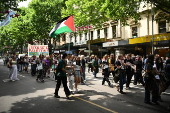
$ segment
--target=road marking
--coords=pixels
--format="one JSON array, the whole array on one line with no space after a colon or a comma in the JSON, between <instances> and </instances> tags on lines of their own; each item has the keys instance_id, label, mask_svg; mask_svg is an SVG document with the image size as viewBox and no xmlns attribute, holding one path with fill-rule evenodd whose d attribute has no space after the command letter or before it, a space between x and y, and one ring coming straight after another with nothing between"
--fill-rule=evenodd
<instances>
[{"instance_id":1,"label":"road marking","mask_svg":"<svg viewBox=\"0 0 170 113\"><path fill-rule=\"evenodd\" d=\"M98 107L113 113L119 113L117 112L107 108L94 103L83 99L79 97L72 95L71 96L73 97L86 102Z\"/></svg>"}]
</instances>

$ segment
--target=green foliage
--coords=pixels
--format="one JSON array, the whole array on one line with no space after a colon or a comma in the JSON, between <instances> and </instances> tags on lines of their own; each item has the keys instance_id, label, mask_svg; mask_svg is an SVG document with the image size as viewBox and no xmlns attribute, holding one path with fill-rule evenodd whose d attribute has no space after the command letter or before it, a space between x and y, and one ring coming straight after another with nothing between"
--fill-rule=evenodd
<instances>
[{"instance_id":1,"label":"green foliage","mask_svg":"<svg viewBox=\"0 0 170 113\"><path fill-rule=\"evenodd\" d=\"M37 37L42 38L48 38L49 33L52 28L56 23L58 21L61 19L61 10L64 5L63 0L56 0L58 1L50 0L32 0L32 1L29 5L30 8L34 10L34 15L33 13L31 22L34 26L36 30L37 34L38 33Z\"/></svg>"},{"instance_id":2,"label":"green foliage","mask_svg":"<svg viewBox=\"0 0 170 113\"><path fill-rule=\"evenodd\" d=\"M50 0L32 0L28 6L28 8L23 7L19 9L19 12L17 12L20 16L17 18L12 18L11 22L7 25L3 27L0 28L1 31L0 36L1 42L1 46L5 46L10 44L8 43L7 43L9 39L11 40L10 42L14 48L18 47L27 46L27 42L31 42L32 45L33 40L37 40L42 41L45 39L49 38L49 33L52 28L56 23L58 21L62 19L61 12L61 10L64 6L65 8L65 0L56 0L58 1Z\"/></svg>"}]
</instances>

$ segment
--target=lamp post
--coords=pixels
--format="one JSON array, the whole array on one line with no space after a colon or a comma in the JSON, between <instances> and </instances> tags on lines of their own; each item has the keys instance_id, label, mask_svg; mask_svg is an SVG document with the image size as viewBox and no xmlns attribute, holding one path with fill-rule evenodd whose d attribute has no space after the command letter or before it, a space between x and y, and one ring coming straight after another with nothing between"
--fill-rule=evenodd
<instances>
[{"instance_id":1,"label":"lamp post","mask_svg":"<svg viewBox=\"0 0 170 113\"><path fill-rule=\"evenodd\" d=\"M68 48L68 54L71 54L70 49L71 37L72 37L70 32L68 38L69 38L68 41L69 39Z\"/></svg>"},{"instance_id":2,"label":"lamp post","mask_svg":"<svg viewBox=\"0 0 170 113\"><path fill-rule=\"evenodd\" d=\"M88 33L89 37L89 42L88 40L89 44L88 42L89 53L89 57L90 55L91 50L90 39L90 28L89 30L89 35Z\"/></svg>"},{"instance_id":3,"label":"lamp post","mask_svg":"<svg viewBox=\"0 0 170 113\"><path fill-rule=\"evenodd\" d=\"M154 16L153 3L151 1L151 12L152 18L151 16L152 20L152 38L151 42L152 50L152 54L154 54Z\"/></svg>"}]
</instances>

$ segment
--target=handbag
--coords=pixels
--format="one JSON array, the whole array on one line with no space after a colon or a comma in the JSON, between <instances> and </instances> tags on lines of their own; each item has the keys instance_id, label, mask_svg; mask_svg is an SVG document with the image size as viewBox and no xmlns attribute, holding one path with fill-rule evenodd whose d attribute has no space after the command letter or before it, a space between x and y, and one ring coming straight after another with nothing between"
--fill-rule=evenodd
<instances>
[{"instance_id":1,"label":"handbag","mask_svg":"<svg viewBox=\"0 0 170 113\"><path fill-rule=\"evenodd\" d=\"M42 70L43 68L43 66L41 62L39 65L38 63L37 70Z\"/></svg>"},{"instance_id":2,"label":"handbag","mask_svg":"<svg viewBox=\"0 0 170 113\"><path fill-rule=\"evenodd\" d=\"M115 77L114 75L113 79L116 84L119 80L119 74L115 74Z\"/></svg>"},{"instance_id":3,"label":"handbag","mask_svg":"<svg viewBox=\"0 0 170 113\"><path fill-rule=\"evenodd\" d=\"M7 66L8 68L12 68L12 65L8 64Z\"/></svg>"}]
</instances>

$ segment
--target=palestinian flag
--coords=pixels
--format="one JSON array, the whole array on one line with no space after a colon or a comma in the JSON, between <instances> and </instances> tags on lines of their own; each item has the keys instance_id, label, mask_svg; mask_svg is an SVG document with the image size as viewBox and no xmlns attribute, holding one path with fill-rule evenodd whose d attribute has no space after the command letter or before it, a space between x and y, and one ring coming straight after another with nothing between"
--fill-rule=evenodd
<instances>
[{"instance_id":1,"label":"palestinian flag","mask_svg":"<svg viewBox=\"0 0 170 113\"><path fill-rule=\"evenodd\" d=\"M56 37L56 35L61 34L59 33L70 32L74 32L75 28L74 25L74 21L73 16L69 16L64 18L58 22L57 23L50 32L49 35L51 37Z\"/></svg>"}]
</instances>

